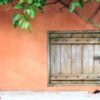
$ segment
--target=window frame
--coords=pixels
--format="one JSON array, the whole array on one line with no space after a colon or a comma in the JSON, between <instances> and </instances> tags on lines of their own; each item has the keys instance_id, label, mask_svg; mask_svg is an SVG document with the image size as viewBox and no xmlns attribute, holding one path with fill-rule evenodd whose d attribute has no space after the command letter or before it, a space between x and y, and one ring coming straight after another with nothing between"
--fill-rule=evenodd
<instances>
[{"instance_id":1,"label":"window frame","mask_svg":"<svg viewBox=\"0 0 100 100\"><path fill-rule=\"evenodd\" d=\"M95 33L99 34L98 33L100 34L100 30L67 30L65 31L48 31L47 33L48 45L47 46L48 50L47 48L48 58L48 84L46 85L51 86L57 86L70 85L79 85L77 86L82 85L100 85L100 84L85 84L79 83L81 84L77 83L79 84L72 84L74 83L69 84L65 83L67 84L56 83L58 84L52 84L50 79L51 73L51 34L60 34L58 33L64 34L68 34L75 33L73 34L81 33L85 34L83 33L90 34L97 34Z\"/></svg>"}]
</instances>

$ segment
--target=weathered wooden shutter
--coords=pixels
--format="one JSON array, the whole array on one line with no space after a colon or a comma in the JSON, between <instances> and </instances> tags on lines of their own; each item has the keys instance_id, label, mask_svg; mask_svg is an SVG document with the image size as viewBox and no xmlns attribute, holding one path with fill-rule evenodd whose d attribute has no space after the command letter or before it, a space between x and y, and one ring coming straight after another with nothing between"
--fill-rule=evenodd
<instances>
[{"instance_id":1,"label":"weathered wooden shutter","mask_svg":"<svg viewBox=\"0 0 100 100\"><path fill-rule=\"evenodd\" d=\"M50 56L50 74L49 79L51 84L70 84L100 84L100 43L99 38L100 40L100 34L98 33L63 33L51 33L49 39L50 37L50 52L49 50Z\"/></svg>"}]
</instances>

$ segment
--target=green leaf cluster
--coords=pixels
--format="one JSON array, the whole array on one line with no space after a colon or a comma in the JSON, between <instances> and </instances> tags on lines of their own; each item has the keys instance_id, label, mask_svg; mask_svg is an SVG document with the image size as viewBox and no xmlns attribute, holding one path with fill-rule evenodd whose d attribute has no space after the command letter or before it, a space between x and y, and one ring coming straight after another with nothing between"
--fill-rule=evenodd
<instances>
[{"instance_id":1,"label":"green leaf cluster","mask_svg":"<svg viewBox=\"0 0 100 100\"><path fill-rule=\"evenodd\" d=\"M43 12L43 8L46 2L46 0L19 0L19 1L14 7L14 9L22 9L22 11L19 15L19 13L14 13L13 18L13 23L14 27L20 26L22 30L23 29L27 29L27 28L31 31L32 31L32 27L30 23L30 19L34 19L36 15L37 11L38 8L41 12Z\"/></svg>"},{"instance_id":2,"label":"green leaf cluster","mask_svg":"<svg viewBox=\"0 0 100 100\"><path fill-rule=\"evenodd\" d=\"M76 7L82 8L83 7L85 3L92 2L94 0L75 0L71 2L70 5L70 10L69 8L70 12L73 12L74 11ZM100 0L95 0L98 2L100 2Z\"/></svg>"},{"instance_id":3,"label":"green leaf cluster","mask_svg":"<svg viewBox=\"0 0 100 100\"><path fill-rule=\"evenodd\" d=\"M23 29L27 29L27 28L31 31L32 31L32 27L30 21L36 17L37 9L39 9L43 14L43 7L45 6L46 2L46 0L18 0L18 2L13 5L13 8L17 10L14 10L17 12L13 14L13 22L12 20L14 27L20 26L22 30ZM72 12L74 11L76 7L82 8L83 6L84 8L85 3L91 2L94 0L72 0L70 4L70 9L68 9ZM2 5L10 3L15 1L17 0L0 0L0 5ZM99 3L100 3L100 0L95 0Z\"/></svg>"},{"instance_id":4,"label":"green leaf cluster","mask_svg":"<svg viewBox=\"0 0 100 100\"><path fill-rule=\"evenodd\" d=\"M6 4L12 1L13 0L0 0L0 5Z\"/></svg>"},{"instance_id":5,"label":"green leaf cluster","mask_svg":"<svg viewBox=\"0 0 100 100\"><path fill-rule=\"evenodd\" d=\"M79 8L83 7L83 3L82 0L76 0L72 2L70 6L70 11L73 12L75 8L75 7L79 7Z\"/></svg>"}]
</instances>

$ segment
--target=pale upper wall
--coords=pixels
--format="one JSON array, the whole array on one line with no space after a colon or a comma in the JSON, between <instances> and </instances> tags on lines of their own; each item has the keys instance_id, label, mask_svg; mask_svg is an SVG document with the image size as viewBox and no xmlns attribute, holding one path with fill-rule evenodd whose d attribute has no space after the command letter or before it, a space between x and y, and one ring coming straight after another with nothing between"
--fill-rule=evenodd
<instances>
[{"instance_id":1,"label":"pale upper wall","mask_svg":"<svg viewBox=\"0 0 100 100\"><path fill-rule=\"evenodd\" d=\"M47 48L48 43L47 38L47 32L51 30L95 30L96 28L89 24L88 24L75 14L71 13L67 10L64 11L66 12L60 13L58 11L51 7L45 7L45 12L46 13L42 14L39 12L38 11L37 17L33 22L32 20L33 26L33 32L31 33L30 34L27 30L25 31L20 30L19 28L15 29L13 27L11 21L12 10L9 12L3 11L3 8L1 8L0 13L0 89L3 90L92 90L96 88L100 88L99 86L64 86L48 87L47 84L47 79L48 61L47 57L48 53Z\"/></svg>"}]
</instances>

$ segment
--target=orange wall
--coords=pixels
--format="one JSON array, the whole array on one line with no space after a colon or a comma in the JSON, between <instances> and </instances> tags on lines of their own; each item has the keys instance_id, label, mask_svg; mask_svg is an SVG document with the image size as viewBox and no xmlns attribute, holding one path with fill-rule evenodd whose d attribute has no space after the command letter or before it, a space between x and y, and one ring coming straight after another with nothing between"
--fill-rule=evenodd
<instances>
[{"instance_id":1,"label":"orange wall","mask_svg":"<svg viewBox=\"0 0 100 100\"><path fill-rule=\"evenodd\" d=\"M60 13L55 9L51 6L52 7L48 6L50 7L45 7L45 13L43 14L42 15L39 11L37 17L32 23L33 23L33 32L31 33L30 34L27 30L23 31L18 28L16 29L14 29L12 25L11 20L12 12L14 11L7 12L3 10L3 6L0 10L0 90L92 90L98 88L100 89L100 87L98 86L58 86L48 87L47 84L47 75L48 65L47 54L48 56L47 49L47 44L48 46L47 37L47 32L50 30L95 30L96 28L89 24L88 24L75 14L71 13L67 10L64 11L66 12Z\"/></svg>"}]
</instances>

